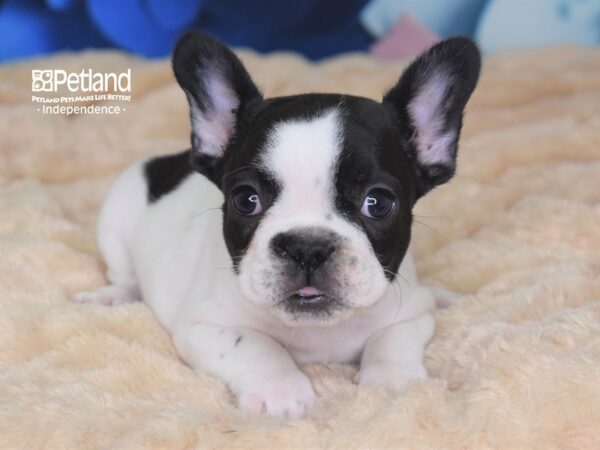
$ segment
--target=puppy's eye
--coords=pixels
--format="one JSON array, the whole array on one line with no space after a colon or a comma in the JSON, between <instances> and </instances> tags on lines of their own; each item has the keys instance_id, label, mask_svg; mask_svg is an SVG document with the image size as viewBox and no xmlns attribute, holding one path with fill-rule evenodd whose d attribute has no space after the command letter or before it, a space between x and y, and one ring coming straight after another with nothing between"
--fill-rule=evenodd
<instances>
[{"instance_id":1,"label":"puppy's eye","mask_svg":"<svg viewBox=\"0 0 600 450\"><path fill-rule=\"evenodd\" d=\"M385 189L379 188L374 188L368 193L363 202L360 212L365 216L371 219L378 220L388 217L394 213L396 209L396 202L395 197L392 193Z\"/></svg>"},{"instance_id":2,"label":"puppy's eye","mask_svg":"<svg viewBox=\"0 0 600 450\"><path fill-rule=\"evenodd\" d=\"M236 209L240 214L250 216L260 214L263 210L259 195L257 193L254 189L248 186L244 186L235 190L232 196L234 205Z\"/></svg>"}]
</instances>

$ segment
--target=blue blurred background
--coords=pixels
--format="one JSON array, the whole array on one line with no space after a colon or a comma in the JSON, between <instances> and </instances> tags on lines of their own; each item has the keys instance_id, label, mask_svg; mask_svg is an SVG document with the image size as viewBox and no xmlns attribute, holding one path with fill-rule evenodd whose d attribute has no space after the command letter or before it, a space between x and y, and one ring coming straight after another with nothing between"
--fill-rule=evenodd
<instances>
[{"instance_id":1,"label":"blue blurred background","mask_svg":"<svg viewBox=\"0 0 600 450\"><path fill-rule=\"evenodd\" d=\"M178 36L190 29L202 30L218 37L232 46L252 48L261 52L280 50L296 51L313 60L351 51L370 51L387 58L411 56L437 39L455 35L468 35L476 39L484 51L489 53L516 48L538 47L558 44L597 45L600 41L600 0L281 0L0 0L0 61L9 61L64 50L77 50L89 48L118 48L149 57L164 57L170 53Z\"/></svg>"}]
</instances>

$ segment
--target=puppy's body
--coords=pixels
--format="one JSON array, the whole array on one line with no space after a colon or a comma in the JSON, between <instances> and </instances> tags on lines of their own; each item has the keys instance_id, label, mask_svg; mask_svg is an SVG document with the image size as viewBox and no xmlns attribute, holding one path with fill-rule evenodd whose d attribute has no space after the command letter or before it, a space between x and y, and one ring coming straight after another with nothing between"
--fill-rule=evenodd
<instances>
[{"instance_id":1,"label":"puppy's body","mask_svg":"<svg viewBox=\"0 0 600 450\"><path fill-rule=\"evenodd\" d=\"M275 339L288 350L297 363L358 362L367 339L376 332L393 324L417 317L431 310L433 306L433 296L419 284L410 253L405 257L400 268L397 283L374 305L356 312L348 319L334 325L324 326L315 325L299 327L285 324L266 310L243 299L222 234L222 193L202 175L192 172L186 175L175 188L153 201L148 200L149 184L146 170L149 160L132 165L118 180L106 201L99 223L99 235L110 235L113 222L117 222L121 228L112 233L116 242L122 234L130 236L128 242L130 259L118 254L124 249L110 244L101 248L104 257L115 273L121 272L120 283L132 286L130 292L135 293L139 287L143 299L152 309L163 326L171 332L192 327L199 322L240 330L247 328L261 331ZM106 300L117 303L130 300L132 296L116 296ZM126 281L127 274L133 274L135 268L136 274ZM170 158L182 158L178 155Z\"/></svg>"},{"instance_id":2,"label":"puppy's body","mask_svg":"<svg viewBox=\"0 0 600 450\"><path fill-rule=\"evenodd\" d=\"M430 291L419 285L409 248L412 206L422 194L452 177L464 106L475 85L479 68L478 49L465 38L443 42L416 61L381 103L358 97L328 94L309 94L264 100L237 58L221 44L205 36L187 35L177 47L174 58L175 75L189 98L192 127L192 151L133 164L117 181L101 210L98 233L100 248L108 266L109 286L78 295L77 300L113 304L142 298L171 333L179 354L192 366L223 379L237 395L241 408L299 418L316 399L311 384L296 364L335 362L361 362L356 381L401 390L410 379L426 377L422 353L435 328L430 312L435 303Z\"/></svg>"}]
</instances>

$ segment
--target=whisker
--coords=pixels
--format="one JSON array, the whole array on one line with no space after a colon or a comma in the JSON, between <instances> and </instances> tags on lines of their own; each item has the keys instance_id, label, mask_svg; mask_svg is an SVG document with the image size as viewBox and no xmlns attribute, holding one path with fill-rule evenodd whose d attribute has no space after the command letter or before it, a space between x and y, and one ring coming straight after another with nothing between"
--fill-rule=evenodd
<instances>
[{"instance_id":1,"label":"whisker","mask_svg":"<svg viewBox=\"0 0 600 450\"><path fill-rule=\"evenodd\" d=\"M446 216L438 216L424 215L420 215L414 214L411 216L415 217L424 218L438 219L443 220L450 220L450 218Z\"/></svg>"},{"instance_id":2,"label":"whisker","mask_svg":"<svg viewBox=\"0 0 600 450\"><path fill-rule=\"evenodd\" d=\"M402 301L401 302L402 292L402 287L399 282L396 278L395 276L398 275L405 279L401 274L397 274L393 272L386 269L384 269L385 272L393 275L395 277L391 279L392 283L392 288L394 293L394 297L397 305L396 318L399 313L401 307ZM396 291L396 286L398 289L398 291Z\"/></svg>"},{"instance_id":3,"label":"whisker","mask_svg":"<svg viewBox=\"0 0 600 450\"><path fill-rule=\"evenodd\" d=\"M387 269L383 268L384 272L389 274L392 275L392 276L395 281L396 277L397 276L398 276L408 285L409 283L407 279L398 271L399 272L394 272ZM375 252L374 251L375 256L381 261L383 258L383 256Z\"/></svg>"},{"instance_id":4,"label":"whisker","mask_svg":"<svg viewBox=\"0 0 600 450\"><path fill-rule=\"evenodd\" d=\"M416 220L414 220L414 222L422 226L423 226L433 232L449 240L449 237L443 233L428 225L420 221Z\"/></svg>"},{"instance_id":5,"label":"whisker","mask_svg":"<svg viewBox=\"0 0 600 450\"><path fill-rule=\"evenodd\" d=\"M396 276L398 276L403 279L403 280L408 286L408 280L399 272L394 272L384 268L384 272L389 274L393 276L393 277L392 281L397 281Z\"/></svg>"},{"instance_id":6,"label":"whisker","mask_svg":"<svg viewBox=\"0 0 600 450\"><path fill-rule=\"evenodd\" d=\"M402 275L402 273L398 271L399 272L393 272L386 269L384 269L384 271L394 276L394 280L396 280L396 276L400 277L408 286L409 284L408 279Z\"/></svg>"},{"instance_id":7,"label":"whisker","mask_svg":"<svg viewBox=\"0 0 600 450\"><path fill-rule=\"evenodd\" d=\"M397 318L397 317L400 312L400 311L402 304L402 289L398 281L396 280L394 280L394 282L393 286L397 286L399 291L396 297L397 297L397 308L395 317ZM394 292L396 292L395 289Z\"/></svg>"},{"instance_id":8,"label":"whisker","mask_svg":"<svg viewBox=\"0 0 600 450\"><path fill-rule=\"evenodd\" d=\"M229 176L239 171L246 169L253 168L260 169L260 168L257 164L251 163L251 164L237 168L223 175L219 181L221 181L228 176Z\"/></svg>"},{"instance_id":9,"label":"whisker","mask_svg":"<svg viewBox=\"0 0 600 450\"><path fill-rule=\"evenodd\" d=\"M221 210L221 207L211 207L199 212L195 213L191 215L187 218L188 221L200 216L209 211L220 210Z\"/></svg>"},{"instance_id":10,"label":"whisker","mask_svg":"<svg viewBox=\"0 0 600 450\"><path fill-rule=\"evenodd\" d=\"M236 255L231 255L232 260L236 261L234 262L240 261L242 260L244 255L241 253L240 253Z\"/></svg>"}]
</instances>

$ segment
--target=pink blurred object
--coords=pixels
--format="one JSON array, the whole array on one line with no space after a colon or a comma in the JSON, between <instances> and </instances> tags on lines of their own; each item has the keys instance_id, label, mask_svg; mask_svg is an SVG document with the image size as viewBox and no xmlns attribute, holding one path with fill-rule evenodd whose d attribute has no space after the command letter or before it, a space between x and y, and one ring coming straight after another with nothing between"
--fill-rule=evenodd
<instances>
[{"instance_id":1,"label":"pink blurred object","mask_svg":"<svg viewBox=\"0 0 600 450\"><path fill-rule=\"evenodd\" d=\"M440 40L433 32L407 14L402 14L389 32L371 46L369 50L372 54L380 58L389 60L409 58L415 56L428 48Z\"/></svg>"}]
</instances>

